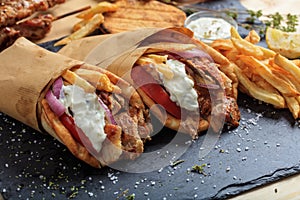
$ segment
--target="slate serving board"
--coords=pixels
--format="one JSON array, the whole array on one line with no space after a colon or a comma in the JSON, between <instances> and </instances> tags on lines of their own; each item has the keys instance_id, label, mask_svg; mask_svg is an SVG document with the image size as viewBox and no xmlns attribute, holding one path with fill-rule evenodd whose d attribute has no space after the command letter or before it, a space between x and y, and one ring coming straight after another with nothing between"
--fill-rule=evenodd
<instances>
[{"instance_id":1,"label":"slate serving board","mask_svg":"<svg viewBox=\"0 0 300 200\"><path fill-rule=\"evenodd\" d=\"M192 142L182 135L181 142L176 143L176 147L184 149L184 153L177 158L176 152L164 150L164 146L174 140L176 132L164 128L146 146L146 152L159 151L157 158L163 157L167 160L176 157L179 161L176 166L169 165L150 172L138 173L128 173L110 168L106 168L99 170L91 167L74 158L64 146L50 136L39 133L0 112L0 191L4 199L128 199L133 193L136 199L224 199L251 189L300 172L300 133L299 122L294 120L288 110L276 110L271 106L265 104L240 93L238 102L242 117L240 126L234 130L224 131L210 152L203 158L198 155L204 150L203 146L206 135L202 135L198 140ZM215 1L199 5L212 8L234 7L239 6L238 1ZM53 41L41 45L49 50L56 51L59 49L53 47ZM194 165L202 166L203 170L199 173L192 170ZM154 163L149 163L149 170Z\"/></svg>"}]
</instances>

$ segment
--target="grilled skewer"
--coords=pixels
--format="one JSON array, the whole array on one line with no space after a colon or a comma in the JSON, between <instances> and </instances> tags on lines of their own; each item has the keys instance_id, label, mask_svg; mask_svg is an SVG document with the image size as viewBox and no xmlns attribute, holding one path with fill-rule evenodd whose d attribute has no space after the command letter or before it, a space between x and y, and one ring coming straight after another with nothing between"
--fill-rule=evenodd
<instances>
[{"instance_id":1,"label":"grilled skewer","mask_svg":"<svg viewBox=\"0 0 300 200\"><path fill-rule=\"evenodd\" d=\"M50 14L39 15L36 17L15 24L11 26L1 27L0 28L0 51L4 50L6 48L12 44L16 39L22 36L32 41L38 40L44 38L48 32L50 32L53 20L54 21L60 19L87 9L91 6L87 6L73 11L55 17Z\"/></svg>"},{"instance_id":2,"label":"grilled skewer","mask_svg":"<svg viewBox=\"0 0 300 200\"><path fill-rule=\"evenodd\" d=\"M4 27L0 28L0 51L4 50L6 48L12 44L16 39L22 36L32 41L44 38L46 34L50 31L51 27L52 21L54 18L52 15L48 14L44 15L39 16L14 25L10 27Z\"/></svg>"},{"instance_id":3,"label":"grilled skewer","mask_svg":"<svg viewBox=\"0 0 300 200\"><path fill-rule=\"evenodd\" d=\"M12 0L0 0L0 27L3 27L10 26L23 19L30 16L34 13L38 11L45 11L57 4L60 4L65 2L65 0L16 0L18 1Z\"/></svg>"}]
</instances>

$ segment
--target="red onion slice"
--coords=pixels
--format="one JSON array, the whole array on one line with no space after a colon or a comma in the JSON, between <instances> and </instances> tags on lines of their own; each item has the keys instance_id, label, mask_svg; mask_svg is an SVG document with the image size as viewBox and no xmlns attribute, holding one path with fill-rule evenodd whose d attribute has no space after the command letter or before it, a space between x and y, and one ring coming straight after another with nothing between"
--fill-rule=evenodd
<instances>
[{"instance_id":1,"label":"red onion slice","mask_svg":"<svg viewBox=\"0 0 300 200\"><path fill-rule=\"evenodd\" d=\"M101 106L104 108L106 115L107 118L111 124L117 125L117 124L113 116L113 115L107 106L101 99L101 98L98 97L98 100Z\"/></svg>"},{"instance_id":2,"label":"red onion slice","mask_svg":"<svg viewBox=\"0 0 300 200\"><path fill-rule=\"evenodd\" d=\"M213 59L205 52L199 49L195 48L194 49L182 51L174 51L174 53L184 58L189 59L195 58L198 57L202 58L206 58L211 62L213 62Z\"/></svg>"},{"instance_id":3,"label":"red onion slice","mask_svg":"<svg viewBox=\"0 0 300 200\"><path fill-rule=\"evenodd\" d=\"M56 115L60 117L65 111L66 109L62 103L55 97L51 90L47 90L49 91L46 94L46 99L51 109Z\"/></svg>"},{"instance_id":4,"label":"red onion slice","mask_svg":"<svg viewBox=\"0 0 300 200\"><path fill-rule=\"evenodd\" d=\"M220 89L220 86L216 84L208 84L200 83L196 83L197 86L204 88L211 89L215 90Z\"/></svg>"},{"instance_id":5,"label":"red onion slice","mask_svg":"<svg viewBox=\"0 0 300 200\"><path fill-rule=\"evenodd\" d=\"M54 95L58 100L60 96L60 92L61 90L63 85L63 81L61 77L57 78L54 82L52 86L52 90Z\"/></svg>"}]
</instances>

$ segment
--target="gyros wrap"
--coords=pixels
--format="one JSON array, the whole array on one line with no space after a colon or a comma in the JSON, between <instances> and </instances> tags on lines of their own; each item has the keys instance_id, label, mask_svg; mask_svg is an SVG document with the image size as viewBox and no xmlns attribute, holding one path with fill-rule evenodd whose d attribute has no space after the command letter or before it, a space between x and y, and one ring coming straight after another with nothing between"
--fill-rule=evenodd
<instances>
[{"instance_id":1,"label":"gyros wrap","mask_svg":"<svg viewBox=\"0 0 300 200\"><path fill-rule=\"evenodd\" d=\"M20 38L10 47L0 53L0 61L1 69L0 76L1 94L0 107L1 111L41 132L47 132L64 144L76 157L94 167L100 168L122 159L133 159L143 152L144 141L148 139L152 129L150 122L149 113L136 90L126 81L106 70L46 50L30 42L24 38Z\"/></svg>"},{"instance_id":2,"label":"gyros wrap","mask_svg":"<svg viewBox=\"0 0 300 200\"><path fill-rule=\"evenodd\" d=\"M237 79L233 71L233 67L226 58L203 43L194 39L192 33L187 29L182 28L180 29L143 29L135 31L112 35L96 36L72 42L64 47L59 53L105 68L123 78L135 86L135 87L145 103L162 123L169 128L190 134L194 139L201 132L208 129L210 125L215 132L221 130L224 124L234 127L238 126L240 117L239 109L236 102L237 94ZM104 48L106 53L100 53Z\"/></svg>"}]
</instances>

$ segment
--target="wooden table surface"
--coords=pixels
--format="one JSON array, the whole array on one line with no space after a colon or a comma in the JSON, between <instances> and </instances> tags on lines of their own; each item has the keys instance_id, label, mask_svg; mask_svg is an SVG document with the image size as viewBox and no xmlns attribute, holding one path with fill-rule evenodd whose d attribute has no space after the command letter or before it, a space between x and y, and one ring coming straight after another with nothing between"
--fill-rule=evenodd
<instances>
[{"instance_id":1,"label":"wooden table surface","mask_svg":"<svg viewBox=\"0 0 300 200\"><path fill-rule=\"evenodd\" d=\"M230 199L231 200L247 200L262 199L266 200L270 199L275 200L299 200L300 198L300 173L299 175L295 175L267 185L256 188L243 194L241 194L235 197Z\"/></svg>"}]
</instances>

